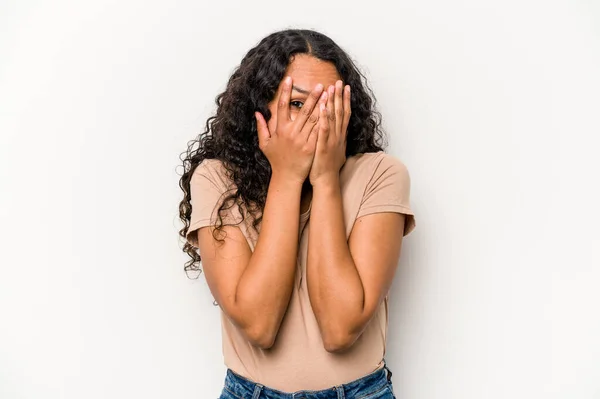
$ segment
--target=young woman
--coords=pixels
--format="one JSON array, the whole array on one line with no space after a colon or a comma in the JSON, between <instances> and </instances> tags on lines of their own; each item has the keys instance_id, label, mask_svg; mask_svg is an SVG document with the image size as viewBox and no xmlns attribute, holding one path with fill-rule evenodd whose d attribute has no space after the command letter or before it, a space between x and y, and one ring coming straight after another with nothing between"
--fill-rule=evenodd
<instances>
[{"instance_id":1,"label":"young woman","mask_svg":"<svg viewBox=\"0 0 600 399\"><path fill-rule=\"evenodd\" d=\"M412 231L416 223L409 204L410 180L405 165L383 151L383 137L371 90L349 56L327 36L311 30L284 30L269 35L247 53L218 98L216 115L208 119L204 133L191 142L183 160L185 172L179 183L185 194L180 206L180 216L185 226L179 233L185 238L184 251L192 257L184 269L198 271L200 260L210 289L222 312L222 333L224 360L228 369L221 398L315 398L393 398L391 374L384 361L388 315L387 295L400 257L402 237Z\"/></svg>"}]
</instances>

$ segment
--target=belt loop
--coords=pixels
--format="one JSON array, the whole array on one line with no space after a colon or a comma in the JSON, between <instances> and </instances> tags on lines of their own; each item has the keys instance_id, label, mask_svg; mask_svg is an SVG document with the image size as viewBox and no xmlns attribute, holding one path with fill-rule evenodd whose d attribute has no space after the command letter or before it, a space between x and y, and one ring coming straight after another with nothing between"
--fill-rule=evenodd
<instances>
[{"instance_id":1,"label":"belt loop","mask_svg":"<svg viewBox=\"0 0 600 399\"><path fill-rule=\"evenodd\" d=\"M253 394L252 399L259 399L260 394L262 391L264 386L256 382Z\"/></svg>"},{"instance_id":2,"label":"belt loop","mask_svg":"<svg viewBox=\"0 0 600 399\"><path fill-rule=\"evenodd\" d=\"M337 392L337 399L345 399L344 386L342 385L340 385L335 387Z\"/></svg>"}]
</instances>

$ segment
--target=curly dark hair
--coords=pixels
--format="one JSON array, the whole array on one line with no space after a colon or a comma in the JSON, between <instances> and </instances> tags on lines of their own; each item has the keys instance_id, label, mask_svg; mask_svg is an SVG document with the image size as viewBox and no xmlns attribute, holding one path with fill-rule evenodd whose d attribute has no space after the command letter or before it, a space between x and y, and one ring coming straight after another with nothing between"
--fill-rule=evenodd
<instances>
[{"instance_id":1,"label":"curly dark hair","mask_svg":"<svg viewBox=\"0 0 600 399\"><path fill-rule=\"evenodd\" d=\"M231 76L225 90L216 97L217 111L206 122L204 131L195 139L188 142L187 150L181 154L184 172L178 184L185 194L179 205L179 216L184 225L179 234L184 240L183 251L192 258L185 263L184 270L201 272L200 265L201 257L197 250L185 240L189 228L192 209L190 183L195 169L204 159L217 159L221 161L237 190L232 190L224 200L218 212L218 221L213 236L223 227L222 213L237 204L243 217L242 205L254 219L252 224L255 229L263 216L256 217L257 212L263 210L271 174L271 168L268 160L259 148L255 112L259 110L268 122L271 116L268 105L275 96L289 64L295 54L306 54L331 63L335 66L343 82L352 86L351 107L352 111L348 127L346 157L362 153L382 151L386 144L381 125L381 115L375 108L376 101L363 73L359 70L349 55L327 36L314 30L288 29L275 32L262 39L255 47L249 50Z\"/></svg>"}]
</instances>

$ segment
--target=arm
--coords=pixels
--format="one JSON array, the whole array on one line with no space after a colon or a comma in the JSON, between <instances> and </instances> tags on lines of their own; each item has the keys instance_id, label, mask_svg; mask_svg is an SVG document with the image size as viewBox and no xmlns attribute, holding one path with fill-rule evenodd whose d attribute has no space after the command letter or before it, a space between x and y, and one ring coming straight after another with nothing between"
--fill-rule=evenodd
<instances>
[{"instance_id":1,"label":"arm","mask_svg":"<svg viewBox=\"0 0 600 399\"><path fill-rule=\"evenodd\" d=\"M350 88L337 81L335 87L329 87L327 106L321 106L320 126L315 158L309 175L313 186L313 199L308 247L307 280L309 296L321 333L326 350L332 352L345 350L351 346L361 334L387 294L395 272L400 253L405 224L405 213L412 213L407 206L409 191L408 175L402 165L391 158L386 158L386 163L379 163L366 190L361 207L348 241L346 240L339 172L345 161L346 135L351 112Z\"/></svg>"},{"instance_id":2,"label":"arm","mask_svg":"<svg viewBox=\"0 0 600 399\"><path fill-rule=\"evenodd\" d=\"M299 228L300 202L302 185L308 175L314 156L317 138L319 106L315 106L321 97L322 85L317 85L293 122L290 117L290 96L292 84L291 77L282 82L271 112L273 116L269 126L260 113L256 113L259 146L271 165L272 174L267 194L260 234L253 254L240 229L233 226L224 226L226 235L224 244L216 243L212 234L212 227L205 227L199 230L198 241L207 282L213 294L224 312L245 335L252 344L264 349L269 348L274 344L281 322L288 306L295 276Z\"/></svg>"},{"instance_id":3,"label":"arm","mask_svg":"<svg viewBox=\"0 0 600 399\"><path fill-rule=\"evenodd\" d=\"M224 243L219 243L214 240L211 226L198 229L198 240L203 267L208 285L216 300L226 314L246 336L253 345L263 348L268 348L272 346L289 302L295 274L299 223L301 184L274 176L269 186L260 234L253 254L240 229L235 226L225 226L224 230L227 234Z\"/></svg>"},{"instance_id":4,"label":"arm","mask_svg":"<svg viewBox=\"0 0 600 399\"><path fill-rule=\"evenodd\" d=\"M309 243L307 273L309 295L321 332L325 348L330 352L341 351L350 347L360 335L377 310L388 291L393 279L400 253L403 233L405 215L398 213L380 213L363 216L356 221L348 242L346 240L339 180L323 180L314 186Z\"/></svg>"}]
</instances>

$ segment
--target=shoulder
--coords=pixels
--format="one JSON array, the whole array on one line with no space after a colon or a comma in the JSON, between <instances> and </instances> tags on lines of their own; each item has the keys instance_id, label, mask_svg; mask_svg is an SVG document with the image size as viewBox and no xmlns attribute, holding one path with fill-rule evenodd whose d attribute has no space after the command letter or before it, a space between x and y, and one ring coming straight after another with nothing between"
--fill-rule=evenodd
<instances>
[{"instance_id":1,"label":"shoulder","mask_svg":"<svg viewBox=\"0 0 600 399\"><path fill-rule=\"evenodd\" d=\"M383 151L368 153L360 153L348 158L344 167L343 171L346 175L354 177L363 176L368 179L386 174L390 174L403 176L407 179L410 179L407 167L401 159Z\"/></svg>"},{"instance_id":2,"label":"shoulder","mask_svg":"<svg viewBox=\"0 0 600 399\"><path fill-rule=\"evenodd\" d=\"M397 157L385 152L382 151L378 152L369 154L371 162L377 167L392 167L406 170L407 169L404 163Z\"/></svg>"},{"instance_id":3,"label":"shoulder","mask_svg":"<svg viewBox=\"0 0 600 399\"><path fill-rule=\"evenodd\" d=\"M218 159L208 158L201 161L197 166L193 173L191 180L191 184L210 184L222 190L229 189L232 185L232 181L229 176L226 168L224 162Z\"/></svg>"},{"instance_id":4,"label":"shoulder","mask_svg":"<svg viewBox=\"0 0 600 399\"><path fill-rule=\"evenodd\" d=\"M199 163L194 171L194 175L199 174L219 174L221 173L226 169L222 160L211 158L206 158Z\"/></svg>"}]
</instances>

